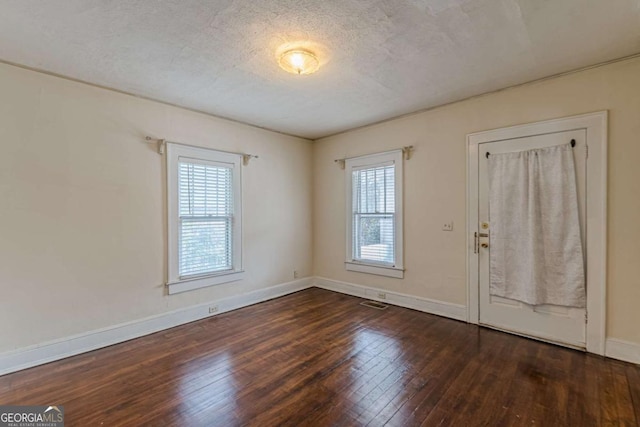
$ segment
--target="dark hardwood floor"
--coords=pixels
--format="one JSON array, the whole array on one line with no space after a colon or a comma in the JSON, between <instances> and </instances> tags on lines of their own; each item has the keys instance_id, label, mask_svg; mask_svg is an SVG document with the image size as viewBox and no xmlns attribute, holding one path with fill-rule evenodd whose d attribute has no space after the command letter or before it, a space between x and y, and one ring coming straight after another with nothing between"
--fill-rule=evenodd
<instances>
[{"instance_id":1,"label":"dark hardwood floor","mask_svg":"<svg viewBox=\"0 0 640 427\"><path fill-rule=\"evenodd\" d=\"M363 300L315 288L53 363L0 377L0 404L64 405L67 426L236 426L383 426L636 426L640 421L640 366L614 361L407 309L391 306L383 311L358 305Z\"/></svg>"}]
</instances>

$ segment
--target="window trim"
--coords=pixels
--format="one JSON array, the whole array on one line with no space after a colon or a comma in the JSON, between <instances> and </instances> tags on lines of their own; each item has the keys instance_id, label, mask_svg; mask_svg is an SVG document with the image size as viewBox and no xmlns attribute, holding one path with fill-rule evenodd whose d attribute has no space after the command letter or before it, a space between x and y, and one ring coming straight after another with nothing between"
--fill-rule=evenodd
<instances>
[{"instance_id":1,"label":"window trim","mask_svg":"<svg viewBox=\"0 0 640 427\"><path fill-rule=\"evenodd\" d=\"M167 143L166 149L167 205L167 283L168 293L173 294L240 280L244 279L244 272L242 268L242 188L241 175L242 155L173 143ZM232 230L233 239L232 248L232 269L209 274L180 278L178 265L179 247L179 224L178 199L179 195L178 184L178 165L181 158L186 158L198 161L228 165L232 166L234 211Z\"/></svg>"},{"instance_id":2,"label":"window trim","mask_svg":"<svg viewBox=\"0 0 640 427\"><path fill-rule=\"evenodd\" d=\"M385 152L345 159L346 227L346 255L345 270L397 278L404 278L403 237L403 153L401 149ZM393 265L382 264L374 262L365 262L353 259L353 199L352 174L354 170L370 168L390 163L394 164L395 182L395 232L394 251L395 259Z\"/></svg>"}]
</instances>

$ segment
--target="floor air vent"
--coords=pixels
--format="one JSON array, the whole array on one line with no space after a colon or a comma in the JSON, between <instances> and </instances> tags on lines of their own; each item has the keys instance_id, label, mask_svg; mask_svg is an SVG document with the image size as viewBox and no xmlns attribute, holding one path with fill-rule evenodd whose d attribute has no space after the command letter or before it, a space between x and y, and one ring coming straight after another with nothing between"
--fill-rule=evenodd
<instances>
[{"instance_id":1,"label":"floor air vent","mask_svg":"<svg viewBox=\"0 0 640 427\"><path fill-rule=\"evenodd\" d=\"M383 310L389 307L388 306L379 302L375 301L364 301L366 302L361 302L360 305L361 305L377 309L382 310Z\"/></svg>"}]
</instances>

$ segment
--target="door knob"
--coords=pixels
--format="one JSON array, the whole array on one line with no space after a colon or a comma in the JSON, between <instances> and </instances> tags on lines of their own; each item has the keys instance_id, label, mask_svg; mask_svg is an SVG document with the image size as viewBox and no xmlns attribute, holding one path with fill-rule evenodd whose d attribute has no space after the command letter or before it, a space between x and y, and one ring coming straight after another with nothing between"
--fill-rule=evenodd
<instances>
[{"instance_id":1,"label":"door knob","mask_svg":"<svg viewBox=\"0 0 640 427\"><path fill-rule=\"evenodd\" d=\"M482 248L486 248L485 249L489 247L489 244L487 243L483 243L480 245Z\"/></svg>"}]
</instances>

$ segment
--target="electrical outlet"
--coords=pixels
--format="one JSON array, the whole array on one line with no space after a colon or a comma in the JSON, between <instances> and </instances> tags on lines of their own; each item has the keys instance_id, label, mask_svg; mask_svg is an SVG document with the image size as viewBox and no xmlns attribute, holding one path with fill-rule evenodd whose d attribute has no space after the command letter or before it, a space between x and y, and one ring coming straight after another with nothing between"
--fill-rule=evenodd
<instances>
[{"instance_id":1,"label":"electrical outlet","mask_svg":"<svg viewBox=\"0 0 640 427\"><path fill-rule=\"evenodd\" d=\"M218 309L218 305L214 305L209 307L209 312L210 314L217 313L219 308Z\"/></svg>"},{"instance_id":2,"label":"electrical outlet","mask_svg":"<svg viewBox=\"0 0 640 427\"><path fill-rule=\"evenodd\" d=\"M378 295L377 293L378 298L383 299L387 300L385 299L387 298L386 293L379 292Z\"/></svg>"},{"instance_id":3,"label":"electrical outlet","mask_svg":"<svg viewBox=\"0 0 640 427\"><path fill-rule=\"evenodd\" d=\"M452 231L453 229L453 222L451 221L443 224L442 229L444 231Z\"/></svg>"},{"instance_id":4,"label":"electrical outlet","mask_svg":"<svg viewBox=\"0 0 640 427\"><path fill-rule=\"evenodd\" d=\"M299 274L297 270L294 270L293 273L293 278L296 279L298 278Z\"/></svg>"}]
</instances>

